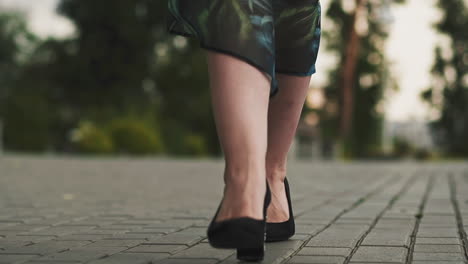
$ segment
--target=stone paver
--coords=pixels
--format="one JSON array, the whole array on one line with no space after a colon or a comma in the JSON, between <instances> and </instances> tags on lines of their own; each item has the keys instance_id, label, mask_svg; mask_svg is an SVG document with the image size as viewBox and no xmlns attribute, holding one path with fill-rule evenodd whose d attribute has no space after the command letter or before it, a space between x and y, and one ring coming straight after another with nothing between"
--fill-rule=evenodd
<instances>
[{"instance_id":1,"label":"stone paver","mask_svg":"<svg viewBox=\"0 0 468 264\"><path fill-rule=\"evenodd\" d=\"M351 259L351 262L387 262L400 263L404 263L408 250L403 247L382 247L376 246L378 247L368 246L362 246L358 248L358 249Z\"/></svg>"},{"instance_id":2,"label":"stone paver","mask_svg":"<svg viewBox=\"0 0 468 264\"><path fill-rule=\"evenodd\" d=\"M426 253L428 252L423 253L415 252L412 260L419 261L461 261L465 260L463 255L459 253Z\"/></svg>"},{"instance_id":3,"label":"stone paver","mask_svg":"<svg viewBox=\"0 0 468 264\"><path fill-rule=\"evenodd\" d=\"M297 255L301 255L322 256L344 256L344 257L348 256L351 252L351 248L330 247L303 247L297 254Z\"/></svg>"},{"instance_id":4,"label":"stone paver","mask_svg":"<svg viewBox=\"0 0 468 264\"><path fill-rule=\"evenodd\" d=\"M345 262L345 258L340 256L293 256L289 261L288 263L295 264L305 264L310 263L325 264L323 263L330 264L337 264Z\"/></svg>"},{"instance_id":5,"label":"stone paver","mask_svg":"<svg viewBox=\"0 0 468 264\"><path fill-rule=\"evenodd\" d=\"M234 250L223 250L211 248L206 239L206 229L222 196L222 175L224 164L221 159L177 160L162 158L129 159L125 158L87 158L5 155L0 157L0 264L21 263L166 264L223 264L238 263ZM266 244L265 264L298 263L380 263L429 263L467 264L468 194L468 165L461 163L350 163L293 161L288 164L288 176L292 190L297 234L289 241Z\"/></svg>"}]
</instances>

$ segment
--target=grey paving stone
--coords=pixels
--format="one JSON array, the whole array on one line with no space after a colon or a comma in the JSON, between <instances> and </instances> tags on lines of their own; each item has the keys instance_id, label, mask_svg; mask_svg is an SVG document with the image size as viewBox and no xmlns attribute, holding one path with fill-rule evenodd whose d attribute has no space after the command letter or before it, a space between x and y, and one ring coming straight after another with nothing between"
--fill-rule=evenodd
<instances>
[{"instance_id":1,"label":"grey paving stone","mask_svg":"<svg viewBox=\"0 0 468 264\"><path fill-rule=\"evenodd\" d=\"M53 260L47 260L33 259L25 262L19 262L22 264L60 264L73 264L84 263L80 261L73 261L61 260L57 261Z\"/></svg>"},{"instance_id":2,"label":"grey paving stone","mask_svg":"<svg viewBox=\"0 0 468 264\"><path fill-rule=\"evenodd\" d=\"M307 244L307 246L335 247L348 247L352 248L366 231L366 227L346 228L330 227L312 238Z\"/></svg>"},{"instance_id":3,"label":"grey paving stone","mask_svg":"<svg viewBox=\"0 0 468 264\"><path fill-rule=\"evenodd\" d=\"M144 230L154 232L159 232L164 233L173 232L179 230L179 228L163 227L156 227L149 225L144 225L146 226L141 226L137 229L135 230Z\"/></svg>"},{"instance_id":4,"label":"grey paving stone","mask_svg":"<svg viewBox=\"0 0 468 264\"><path fill-rule=\"evenodd\" d=\"M169 220L166 220L161 222L155 223L146 226L172 229L173 230L177 230L181 229L186 228L193 225L194 223L195 222L188 220L184 220L173 219Z\"/></svg>"},{"instance_id":5,"label":"grey paving stone","mask_svg":"<svg viewBox=\"0 0 468 264\"><path fill-rule=\"evenodd\" d=\"M9 222L3 223L5 222L0 222L0 230L8 227L12 227L18 225L18 223L7 223ZM0 215L0 219L2 218Z\"/></svg>"},{"instance_id":6,"label":"grey paving stone","mask_svg":"<svg viewBox=\"0 0 468 264\"><path fill-rule=\"evenodd\" d=\"M406 214L391 212L387 212L384 217L389 220L407 220L414 219L414 216L409 216L411 215Z\"/></svg>"},{"instance_id":7,"label":"grey paving stone","mask_svg":"<svg viewBox=\"0 0 468 264\"><path fill-rule=\"evenodd\" d=\"M344 263L345 259L344 257L334 256L295 256L290 259L287 263L296 264L340 264Z\"/></svg>"},{"instance_id":8,"label":"grey paving stone","mask_svg":"<svg viewBox=\"0 0 468 264\"><path fill-rule=\"evenodd\" d=\"M56 227L43 228L37 231L20 232L19 234L28 235L43 235L58 236L62 236L72 234L76 232L79 232L91 229L94 227L84 226L54 226Z\"/></svg>"},{"instance_id":9,"label":"grey paving stone","mask_svg":"<svg viewBox=\"0 0 468 264\"><path fill-rule=\"evenodd\" d=\"M92 247L87 248L85 247L81 247L78 249L74 249L67 251L44 256L40 258L32 260L33 261L54 261L59 262L72 261L76 261L85 262L95 260L106 257L121 251L127 249L123 247L104 247L100 248Z\"/></svg>"},{"instance_id":10,"label":"grey paving stone","mask_svg":"<svg viewBox=\"0 0 468 264\"><path fill-rule=\"evenodd\" d=\"M62 223L61 226L82 226L95 227L106 226L115 223L115 221L110 221L95 219L84 219L86 220L81 220L77 221Z\"/></svg>"},{"instance_id":11,"label":"grey paving stone","mask_svg":"<svg viewBox=\"0 0 468 264\"><path fill-rule=\"evenodd\" d=\"M22 231L12 230L2 230L1 232L0 230L0 234L1 238L7 237L11 237L17 235Z\"/></svg>"},{"instance_id":12,"label":"grey paving stone","mask_svg":"<svg viewBox=\"0 0 468 264\"><path fill-rule=\"evenodd\" d=\"M174 255L175 258L212 258L220 260L226 259L228 257L233 254L235 254L235 250L231 249L216 249L205 243L201 243L180 252Z\"/></svg>"},{"instance_id":13,"label":"grey paving stone","mask_svg":"<svg viewBox=\"0 0 468 264\"><path fill-rule=\"evenodd\" d=\"M405 219L390 219L383 217L379 219L374 228L383 229L389 229L402 228L406 229L407 228L412 229L417 221L413 218Z\"/></svg>"},{"instance_id":14,"label":"grey paving stone","mask_svg":"<svg viewBox=\"0 0 468 264\"><path fill-rule=\"evenodd\" d=\"M0 253L0 263L19 263L35 258L40 257L37 255L19 254L6 254Z\"/></svg>"},{"instance_id":15,"label":"grey paving stone","mask_svg":"<svg viewBox=\"0 0 468 264\"><path fill-rule=\"evenodd\" d=\"M176 233L187 235L191 235L206 236L207 232L207 228L203 227L190 227L186 229L181 230Z\"/></svg>"},{"instance_id":16,"label":"grey paving stone","mask_svg":"<svg viewBox=\"0 0 468 264\"><path fill-rule=\"evenodd\" d=\"M420 228L418 231L417 236L420 237L434 237L439 238L443 237L448 238L458 238L459 234L458 233L458 229L456 228Z\"/></svg>"},{"instance_id":17,"label":"grey paving stone","mask_svg":"<svg viewBox=\"0 0 468 264\"><path fill-rule=\"evenodd\" d=\"M188 258L168 258L157 262L157 264L215 264L219 262L217 259L210 259L206 258L202 259Z\"/></svg>"},{"instance_id":18,"label":"grey paving stone","mask_svg":"<svg viewBox=\"0 0 468 264\"><path fill-rule=\"evenodd\" d=\"M299 234L314 234L318 232L319 230L323 229L323 225L319 225L303 224L296 224L296 233Z\"/></svg>"},{"instance_id":19,"label":"grey paving stone","mask_svg":"<svg viewBox=\"0 0 468 264\"><path fill-rule=\"evenodd\" d=\"M51 240L57 238L56 236L42 235L36 235L38 236L30 235L14 235L12 236L8 236L4 239L11 241L22 241L37 242Z\"/></svg>"},{"instance_id":20,"label":"grey paving stone","mask_svg":"<svg viewBox=\"0 0 468 264\"><path fill-rule=\"evenodd\" d=\"M180 231L181 229L182 228L161 227L144 226L140 229L141 231L148 230L154 232L159 232L165 234L167 234Z\"/></svg>"},{"instance_id":21,"label":"grey paving stone","mask_svg":"<svg viewBox=\"0 0 468 264\"><path fill-rule=\"evenodd\" d=\"M418 261L463 261L464 259L463 255L462 254L452 253L424 253L414 252L413 255L413 260Z\"/></svg>"},{"instance_id":22,"label":"grey paving stone","mask_svg":"<svg viewBox=\"0 0 468 264\"><path fill-rule=\"evenodd\" d=\"M17 156L8 154L0 159L2 174L0 178L0 252L34 252L46 255L25 261L29 263L80 263L88 260L100 263L129 263L134 256L137 262L145 262L153 256L159 256L152 262L183 263L190 261L194 263L237 263L233 250L212 249L205 239L207 226L221 198L223 184L221 175L224 167L222 160L179 160L151 158L145 159L115 158L85 158L42 156ZM457 226L447 176L451 171L456 184L460 210L464 219L468 218L468 184L464 178L453 171L467 171L467 165L450 164L384 163L357 163L313 162L291 162L289 169L298 232L290 241L278 243L268 243L264 263L281 264L294 254L320 254L292 256L293 261L304 260L342 263L348 247L353 247L395 195L404 187L408 187L382 216L367 236L362 245L407 245L407 233L415 224L415 217L432 171L441 172L436 177L419 226L420 232L416 242L416 250L432 250L422 245L444 244L444 251L453 250L453 245L459 245ZM176 251L173 256L168 253L131 253L124 250L141 250L145 248L182 246L184 250ZM328 248L318 252L313 245L320 247L343 247L342 253ZM67 243L81 245L70 250L55 252L66 247ZM412 175L418 176L412 185L405 186ZM73 194L73 200L64 200L64 194ZM359 262L372 263L372 253L370 258ZM331 254L340 254L336 260ZM60 247L55 245L62 242L66 244Z\"/></svg>"},{"instance_id":23,"label":"grey paving stone","mask_svg":"<svg viewBox=\"0 0 468 264\"><path fill-rule=\"evenodd\" d=\"M18 224L16 225L9 226L1 228L0 229L0 233L3 231L21 231L25 232L27 231L31 232L38 231L42 229L45 229L50 227L49 225L45 225L27 224Z\"/></svg>"},{"instance_id":24,"label":"grey paving stone","mask_svg":"<svg viewBox=\"0 0 468 264\"><path fill-rule=\"evenodd\" d=\"M97 260L92 261L87 263L94 264L150 264L170 256L170 254L164 253L118 253L113 255Z\"/></svg>"},{"instance_id":25,"label":"grey paving stone","mask_svg":"<svg viewBox=\"0 0 468 264\"><path fill-rule=\"evenodd\" d=\"M422 218L420 223L422 226L427 225L448 225L454 227L457 225L456 219L454 215L447 216L437 215L432 215L424 214L423 218ZM450 206L452 205L448 205L446 206Z\"/></svg>"},{"instance_id":26,"label":"grey paving stone","mask_svg":"<svg viewBox=\"0 0 468 264\"><path fill-rule=\"evenodd\" d=\"M303 241L309 238L311 236L304 234L297 234L296 232L296 234L292 236L289 240L299 240Z\"/></svg>"},{"instance_id":27,"label":"grey paving stone","mask_svg":"<svg viewBox=\"0 0 468 264\"><path fill-rule=\"evenodd\" d=\"M405 261L408 250L403 247L378 247L364 246L360 246L352 257L350 261L353 262L387 262L402 263Z\"/></svg>"},{"instance_id":28,"label":"grey paving stone","mask_svg":"<svg viewBox=\"0 0 468 264\"><path fill-rule=\"evenodd\" d=\"M158 236L166 234L166 233L158 231L151 231L143 230L141 231L135 231L125 232L125 235L133 236L137 237L142 236L146 238L149 238L154 236Z\"/></svg>"},{"instance_id":29,"label":"grey paving stone","mask_svg":"<svg viewBox=\"0 0 468 264\"><path fill-rule=\"evenodd\" d=\"M291 256L294 252L296 252L303 243L303 241L295 240L289 240L287 241L278 242L272 243L267 243L266 245L266 249L264 261L267 263L276 264L276 263L280 263Z\"/></svg>"},{"instance_id":30,"label":"grey paving stone","mask_svg":"<svg viewBox=\"0 0 468 264\"><path fill-rule=\"evenodd\" d=\"M414 261L410 263L415 264L465 264L465 262L461 261L434 261L426 260L422 260L420 261Z\"/></svg>"},{"instance_id":31,"label":"grey paving stone","mask_svg":"<svg viewBox=\"0 0 468 264\"><path fill-rule=\"evenodd\" d=\"M136 231L141 230L141 227L129 226L122 226L110 225L106 225L108 226L95 227L91 227L88 229L99 230L108 230L112 231L113 230L129 232L132 231ZM151 231L153 230L148 230Z\"/></svg>"},{"instance_id":32,"label":"grey paving stone","mask_svg":"<svg viewBox=\"0 0 468 264\"><path fill-rule=\"evenodd\" d=\"M54 240L61 241L72 241L81 240L92 241L96 241L110 237L112 236L110 235L98 235L80 234L72 234L70 235L62 236L54 238Z\"/></svg>"},{"instance_id":33,"label":"grey paving stone","mask_svg":"<svg viewBox=\"0 0 468 264\"><path fill-rule=\"evenodd\" d=\"M457 238L443 238L435 237L437 238L429 237L431 238L423 237L416 237L416 244L433 244L452 245L460 245L461 243L461 241Z\"/></svg>"},{"instance_id":34,"label":"grey paving stone","mask_svg":"<svg viewBox=\"0 0 468 264\"><path fill-rule=\"evenodd\" d=\"M88 229L84 231L80 231L79 234L86 235L113 235L122 234L128 232L128 230L123 229L125 230L120 229L116 230L109 229L91 228L93 229ZM78 234L76 233L71 233L74 234Z\"/></svg>"},{"instance_id":35,"label":"grey paving stone","mask_svg":"<svg viewBox=\"0 0 468 264\"><path fill-rule=\"evenodd\" d=\"M52 217L47 217L36 220L30 221L29 224L40 225L56 226L64 224L73 223L74 217L60 216L54 216Z\"/></svg>"},{"instance_id":36,"label":"grey paving stone","mask_svg":"<svg viewBox=\"0 0 468 264\"><path fill-rule=\"evenodd\" d=\"M410 242L410 238L412 230L406 228L404 229L372 229L370 233L366 236L361 245L368 246L409 246Z\"/></svg>"},{"instance_id":37,"label":"grey paving stone","mask_svg":"<svg viewBox=\"0 0 468 264\"><path fill-rule=\"evenodd\" d=\"M112 235L102 238L104 240L146 240L161 236L164 234L160 234L142 233L124 233L122 234L116 234Z\"/></svg>"},{"instance_id":38,"label":"grey paving stone","mask_svg":"<svg viewBox=\"0 0 468 264\"><path fill-rule=\"evenodd\" d=\"M125 252L129 252L150 253L168 253L173 254L177 252L181 251L187 248L187 246L183 245L167 245L159 244L157 245L139 245L131 248L125 251Z\"/></svg>"},{"instance_id":39,"label":"grey paving stone","mask_svg":"<svg viewBox=\"0 0 468 264\"><path fill-rule=\"evenodd\" d=\"M114 225L131 225L142 226L149 225L159 223L160 223L164 220L157 218L133 218L131 219L122 221Z\"/></svg>"},{"instance_id":40,"label":"grey paving stone","mask_svg":"<svg viewBox=\"0 0 468 264\"><path fill-rule=\"evenodd\" d=\"M278 264L282 263L292 255L302 245L302 241L287 240L289 241L284 241L271 243L267 243L266 246L265 257L264 255L263 263L274 264ZM237 259L235 253L228 258L221 262L220 264L236 264L240 262Z\"/></svg>"},{"instance_id":41,"label":"grey paving stone","mask_svg":"<svg viewBox=\"0 0 468 264\"><path fill-rule=\"evenodd\" d=\"M438 245L434 244L430 245L424 244L416 244L414 248L414 252L419 252L438 253L460 253L462 252L462 248L458 245Z\"/></svg>"},{"instance_id":42,"label":"grey paving stone","mask_svg":"<svg viewBox=\"0 0 468 264\"><path fill-rule=\"evenodd\" d=\"M33 244L32 242L26 241L13 241L2 239L0 239L0 249L4 250L6 249L20 247Z\"/></svg>"},{"instance_id":43,"label":"grey paving stone","mask_svg":"<svg viewBox=\"0 0 468 264\"><path fill-rule=\"evenodd\" d=\"M351 218L341 217L336 221L333 223L338 225L341 224L358 224L363 225L370 224L372 221L372 219L366 218L362 219L358 218Z\"/></svg>"},{"instance_id":44,"label":"grey paving stone","mask_svg":"<svg viewBox=\"0 0 468 264\"><path fill-rule=\"evenodd\" d=\"M92 242L86 241L47 241L25 246L23 246L6 249L0 253L11 254L31 254L44 255L63 251L83 246L88 244Z\"/></svg>"},{"instance_id":45,"label":"grey paving stone","mask_svg":"<svg viewBox=\"0 0 468 264\"><path fill-rule=\"evenodd\" d=\"M157 237L144 241L143 244L178 244L190 246L201 241L204 237L194 234L173 233L166 235Z\"/></svg>"},{"instance_id":46,"label":"grey paving stone","mask_svg":"<svg viewBox=\"0 0 468 264\"><path fill-rule=\"evenodd\" d=\"M351 248L346 248L326 247L304 247L296 254L299 255L312 255L321 256L319 255L326 256L344 256L344 257L348 256L351 252Z\"/></svg>"},{"instance_id":47,"label":"grey paving stone","mask_svg":"<svg viewBox=\"0 0 468 264\"><path fill-rule=\"evenodd\" d=\"M309 211L309 212L299 216L295 217L295 222L299 224L312 225L322 225L330 223L334 216L340 212L337 212L329 216L325 216L325 215L319 212L315 211L316 212Z\"/></svg>"},{"instance_id":48,"label":"grey paving stone","mask_svg":"<svg viewBox=\"0 0 468 264\"><path fill-rule=\"evenodd\" d=\"M132 240L122 239L116 240L118 239L115 239L111 240L100 240L92 243L90 246L101 247L133 247L137 245L141 244L147 241L148 240Z\"/></svg>"}]
</instances>

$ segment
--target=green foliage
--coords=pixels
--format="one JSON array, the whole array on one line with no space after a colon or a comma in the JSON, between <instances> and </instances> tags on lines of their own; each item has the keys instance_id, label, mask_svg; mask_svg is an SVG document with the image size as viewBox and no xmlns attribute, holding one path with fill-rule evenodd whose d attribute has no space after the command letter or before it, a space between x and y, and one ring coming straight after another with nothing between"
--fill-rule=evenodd
<instances>
[{"instance_id":1,"label":"green foliage","mask_svg":"<svg viewBox=\"0 0 468 264\"><path fill-rule=\"evenodd\" d=\"M338 132L340 117L337 110L329 111L342 105L340 95L343 88L340 83L342 66L346 58L346 50L352 25L353 13L345 11L342 0L332 0L326 14L331 24L336 29L324 32L324 36L327 40L326 49L336 54L340 61L335 68L329 72L329 82L326 88L327 103L321 113L321 123L322 135L326 135L328 141L333 140L341 143L342 154L347 158L368 158L381 151L381 144L382 124L384 117L379 105L383 101L384 88L397 86L395 81L389 73L387 61L384 54L384 44L388 36L387 22L381 19L378 14L389 3L385 1L368 1L366 5L368 32L360 36L360 42L353 87L353 96L354 100L351 131L346 138L341 138ZM395 1L392 3L400 3L404 1Z\"/></svg>"},{"instance_id":2,"label":"green foliage","mask_svg":"<svg viewBox=\"0 0 468 264\"><path fill-rule=\"evenodd\" d=\"M124 154L141 155L161 153L163 150L163 146L161 138L154 126L144 119L132 117L125 117L115 118L98 126L95 121L81 121L76 129L73 131L71 139L78 151L82 153L105 154L117 153Z\"/></svg>"},{"instance_id":3,"label":"green foliage","mask_svg":"<svg viewBox=\"0 0 468 264\"><path fill-rule=\"evenodd\" d=\"M3 121L4 129L4 134L2 139L6 148L16 151L42 151L48 148L49 144L49 127L50 111L46 99L36 91L12 90L19 78L22 64L28 57L31 46L33 46L36 39L27 29L23 15L15 12L5 13L0 11L0 121Z\"/></svg>"},{"instance_id":4,"label":"green foliage","mask_svg":"<svg viewBox=\"0 0 468 264\"><path fill-rule=\"evenodd\" d=\"M438 31L448 37L451 41L449 48L449 52L452 56L443 56L443 47L437 47L435 51L435 61L432 70L434 81L434 85L424 92L422 94L423 99L427 100L434 108L440 111L441 115L440 119L436 120L433 125L435 131L436 139L442 146L447 156L464 157L468 157L468 57L468 8L466 1L460 0L444 1L440 0L437 5L441 10L443 15L441 20L435 25Z\"/></svg>"},{"instance_id":5,"label":"green foliage","mask_svg":"<svg viewBox=\"0 0 468 264\"><path fill-rule=\"evenodd\" d=\"M58 9L59 13L71 19L77 28L78 36L63 44L65 48L58 47L55 51L65 50L62 57L64 63L60 63L56 66L65 67L64 72L58 76L59 86L65 89L63 94L66 101L80 109L91 107L109 106L116 109L120 109L128 105L139 105L144 108L152 104L152 98L144 88L144 80L152 80L152 68L154 61L154 45L162 36L164 25L164 17L161 12L165 9L165 1L136 0L107 0L101 1L79 0L61 0Z\"/></svg>"},{"instance_id":6,"label":"green foliage","mask_svg":"<svg viewBox=\"0 0 468 264\"><path fill-rule=\"evenodd\" d=\"M13 40L22 38L25 27L17 27L20 34L3 34L1 30L5 20L0 16L0 83L9 78L9 90L22 90L41 94L43 102L48 108L47 122L42 124L48 128L46 135L49 148L58 151L76 151L98 153L107 153L115 151L130 153L159 153L191 155L220 154L220 149L210 107L210 97L206 67L199 67L205 64L205 54L196 40L189 40L187 45L181 45L181 37L169 36L165 30L167 2L148 0L105 0L101 1L79 0L60 0L57 11L72 21L76 27L76 34L68 39L47 39L39 43L27 59L13 68L13 58L21 55L28 49ZM81 125L81 120L89 120L100 125L91 131L81 148L69 140L69 133ZM135 116L149 112L154 113L153 117L143 120L114 122L112 136L107 123L122 116ZM20 126L11 124L21 123L21 127L29 127L29 125L12 115L4 121L9 135L13 135ZM0 100L17 100L12 96L6 96L4 85L0 84ZM22 107L27 111L35 112L34 105L23 103ZM16 146L22 141L16 140L5 146ZM0 110L7 104L0 101ZM153 124L165 124L154 129ZM7 136L6 141L13 140L13 136ZM108 141L108 136L112 142L112 151ZM5 69L9 70L7 79Z\"/></svg>"},{"instance_id":7,"label":"green foliage","mask_svg":"<svg viewBox=\"0 0 468 264\"><path fill-rule=\"evenodd\" d=\"M166 150L168 154L175 155L197 155L197 153L218 154L221 152L212 113L207 66L201 67L199 65L206 65L206 58L205 51L199 48L197 40L193 39L189 39L186 47L181 50L169 44L181 37L169 37L166 45L169 49L170 59L165 63L158 64L156 78L156 82L159 88L158 91L160 95L164 100L160 105L159 110L160 122L165 125L161 127L162 135L167 147ZM203 143L203 151L193 149L192 143L187 143L194 140L180 140L189 137L192 135L197 135Z\"/></svg>"},{"instance_id":8,"label":"green foliage","mask_svg":"<svg viewBox=\"0 0 468 264\"><path fill-rule=\"evenodd\" d=\"M111 138L106 131L98 127L92 123L88 121L84 121L79 124L78 128L74 131L73 136L73 140L79 152L83 153L94 154L105 154L110 153L114 151L114 145Z\"/></svg>"},{"instance_id":9,"label":"green foliage","mask_svg":"<svg viewBox=\"0 0 468 264\"><path fill-rule=\"evenodd\" d=\"M198 156L202 156L207 154L206 147L206 143L203 137L199 135L188 134L184 139L185 139L185 144L187 147L187 152L192 155Z\"/></svg>"},{"instance_id":10,"label":"green foliage","mask_svg":"<svg viewBox=\"0 0 468 264\"><path fill-rule=\"evenodd\" d=\"M5 146L10 149L50 149L58 151L76 151L97 153L117 151L129 153L156 153L200 155L209 154L218 154L220 150L211 113L206 67L202 67L205 57L204 51L199 48L196 40L188 41L187 45L180 45L181 39L166 34L166 20L167 1L137 0L106 0L102 1L78 0L61 0L57 8L58 12L68 18L75 24L77 34L67 39L47 39L39 43L34 36L27 31L23 18L17 14L0 14L0 117L8 104L11 111L5 119ZM90 131L80 148L68 139L70 132L81 125L81 120L90 120L99 125ZM111 136L107 123L120 117L146 112L154 113L153 117L143 120L113 122ZM18 97L11 91L24 91L25 96L29 93L40 94L41 103L31 103L27 96ZM37 127L38 132L28 134L28 140L23 140L18 137L26 132L16 130L31 127ZM31 112L27 119L16 117L20 107L22 112ZM47 118L38 117L42 105L47 107ZM168 125L153 127L155 123ZM39 145L31 141L45 142ZM111 137L112 149L108 142ZM170 142L163 146L161 142Z\"/></svg>"},{"instance_id":11,"label":"green foliage","mask_svg":"<svg viewBox=\"0 0 468 264\"><path fill-rule=\"evenodd\" d=\"M50 141L49 124L50 126L50 110L44 97L38 94L30 93L18 93L11 96L5 108L4 129L4 137L5 147L11 150L20 151L43 151L48 149Z\"/></svg>"},{"instance_id":12,"label":"green foliage","mask_svg":"<svg viewBox=\"0 0 468 264\"><path fill-rule=\"evenodd\" d=\"M117 152L131 154L153 154L162 152L163 148L161 137L152 126L145 121L131 118L118 118L113 120L108 124L107 129L114 143Z\"/></svg>"},{"instance_id":13,"label":"green foliage","mask_svg":"<svg viewBox=\"0 0 468 264\"><path fill-rule=\"evenodd\" d=\"M393 140L393 151L392 156L397 159L406 158L411 158L420 161L430 160L435 158L435 153L424 147L417 147L413 145L405 139L400 137L395 137Z\"/></svg>"},{"instance_id":14,"label":"green foliage","mask_svg":"<svg viewBox=\"0 0 468 264\"><path fill-rule=\"evenodd\" d=\"M197 134L192 130L185 124L174 121L168 121L164 123L166 128L163 130L164 136L163 134L165 145L169 149L165 151L171 155L178 156L205 156L210 154L209 149L208 143L204 136ZM214 139L217 139L216 134Z\"/></svg>"},{"instance_id":15,"label":"green foliage","mask_svg":"<svg viewBox=\"0 0 468 264\"><path fill-rule=\"evenodd\" d=\"M413 152L413 148L409 142L403 138L395 137L393 140L393 152L396 157L407 157Z\"/></svg>"},{"instance_id":16,"label":"green foliage","mask_svg":"<svg viewBox=\"0 0 468 264\"><path fill-rule=\"evenodd\" d=\"M415 159L418 160L422 161L427 160L431 160L433 158L434 154L429 150L425 148L420 148L422 149L417 149L414 154Z\"/></svg>"},{"instance_id":17,"label":"green foliage","mask_svg":"<svg viewBox=\"0 0 468 264\"><path fill-rule=\"evenodd\" d=\"M17 79L19 74L21 63L27 59L32 46L35 44L36 38L28 30L24 18L22 14L12 12L10 13L4 13L0 12L0 119L6 103L6 97Z\"/></svg>"}]
</instances>

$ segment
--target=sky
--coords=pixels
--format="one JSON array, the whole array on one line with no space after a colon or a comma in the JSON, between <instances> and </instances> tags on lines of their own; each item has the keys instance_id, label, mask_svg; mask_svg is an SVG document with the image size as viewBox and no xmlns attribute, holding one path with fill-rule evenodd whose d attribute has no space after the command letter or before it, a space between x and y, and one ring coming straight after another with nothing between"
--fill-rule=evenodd
<instances>
[{"instance_id":1,"label":"sky","mask_svg":"<svg viewBox=\"0 0 468 264\"><path fill-rule=\"evenodd\" d=\"M431 83L431 76L430 72L433 65L434 57L434 51L436 43L444 43L444 39L434 30L432 25L437 22L440 15L439 11L434 6L434 0L410 0L407 5L394 8L394 15L396 20L386 48L388 57L393 61L392 70L393 74L398 77L399 81L400 91L394 95L387 106L388 115L390 119L398 119L431 118L429 107L420 100L420 92L430 87Z\"/></svg>"},{"instance_id":2,"label":"sky","mask_svg":"<svg viewBox=\"0 0 468 264\"><path fill-rule=\"evenodd\" d=\"M431 85L430 69L434 58L434 48L436 44L443 40L433 29L432 25L440 15L434 4L435 0L407 0L406 4L392 7L393 22L390 26L391 30L386 47L387 58L392 62L391 69L393 75L397 77L400 89L392 93L385 100L384 106L387 119L391 121L429 120L431 116L428 106L420 100L420 93ZM55 9L58 0L0 0L0 7L18 8L26 12L30 29L37 34L43 37L49 36L66 37L74 33L74 26L69 20L56 14ZM317 73L313 76L311 86L320 86L325 82L327 69L333 67L336 62L334 58L321 49L317 62ZM328 0L321 0L323 11L328 7ZM326 27L324 19L321 26Z\"/></svg>"}]
</instances>

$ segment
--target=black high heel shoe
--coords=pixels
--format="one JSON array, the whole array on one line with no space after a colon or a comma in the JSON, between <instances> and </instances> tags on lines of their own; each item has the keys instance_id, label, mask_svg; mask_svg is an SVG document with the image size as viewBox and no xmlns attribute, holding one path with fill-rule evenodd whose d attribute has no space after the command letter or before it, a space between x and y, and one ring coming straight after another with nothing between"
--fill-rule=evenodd
<instances>
[{"instance_id":1,"label":"black high heel shoe","mask_svg":"<svg viewBox=\"0 0 468 264\"><path fill-rule=\"evenodd\" d=\"M287 179L285 178L284 182L287 199L288 203L289 211L289 219L286 221L278 223L266 223L266 242L271 242L282 241L287 240L295 234L295 225L291 201L289 186Z\"/></svg>"},{"instance_id":2,"label":"black high heel shoe","mask_svg":"<svg viewBox=\"0 0 468 264\"><path fill-rule=\"evenodd\" d=\"M248 217L242 217L215 222L221 206L221 202L207 230L207 234L210 245L216 248L233 248L237 249L237 259L245 261L258 261L263 260L265 248L266 214L268 206L271 200L271 194L267 182L266 185L266 192L264 200L263 217L263 221Z\"/></svg>"}]
</instances>

